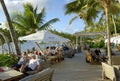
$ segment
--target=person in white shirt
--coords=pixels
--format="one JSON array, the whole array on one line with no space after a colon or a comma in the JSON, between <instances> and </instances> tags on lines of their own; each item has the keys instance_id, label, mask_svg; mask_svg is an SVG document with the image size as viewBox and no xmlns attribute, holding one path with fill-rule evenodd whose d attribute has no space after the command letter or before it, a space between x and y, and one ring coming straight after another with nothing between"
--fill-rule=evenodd
<instances>
[{"instance_id":1,"label":"person in white shirt","mask_svg":"<svg viewBox=\"0 0 120 81\"><path fill-rule=\"evenodd\" d=\"M57 51L56 47L53 46L51 50L51 52L53 56L56 55L58 51Z\"/></svg>"},{"instance_id":2,"label":"person in white shirt","mask_svg":"<svg viewBox=\"0 0 120 81\"><path fill-rule=\"evenodd\" d=\"M29 63L27 64L29 65L24 66L20 69L20 73L21 72L33 71L40 67L40 63L38 59L37 61L35 54L31 54Z\"/></svg>"}]
</instances>

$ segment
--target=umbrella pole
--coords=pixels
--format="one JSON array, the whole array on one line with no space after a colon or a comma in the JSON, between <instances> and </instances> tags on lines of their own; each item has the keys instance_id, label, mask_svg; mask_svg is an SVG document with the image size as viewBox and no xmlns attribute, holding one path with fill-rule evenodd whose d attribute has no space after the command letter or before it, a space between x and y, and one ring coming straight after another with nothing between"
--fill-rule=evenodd
<instances>
[{"instance_id":1,"label":"umbrella pole","mask_svg":"<svg viewBox=\"0 0 120 81\"><path fill-rule=\"evenodd\" d=\"M44 54L41 48L37 42L34 42L35 44L39 49L42 54Z\"/></svg>"}]
</instances>

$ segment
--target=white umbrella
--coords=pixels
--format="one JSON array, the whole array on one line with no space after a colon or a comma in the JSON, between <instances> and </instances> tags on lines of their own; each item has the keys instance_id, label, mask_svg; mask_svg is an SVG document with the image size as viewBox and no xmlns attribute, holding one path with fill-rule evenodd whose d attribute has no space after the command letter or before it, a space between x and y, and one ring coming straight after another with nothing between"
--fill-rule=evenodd
<instances>
[{"instance_id":1,"label":"white umbrella","mask_svg":"<svg viewBox=\"0 0 120 81\"><path fill-rule=\"evenodd\" d=\"M19 37L19 40L28 40L39 41L42 42L40 41L47 42L60 42L61 43L71 41L69 39L56 35L48 31L39 31L37 32L23 37Z\"/></svg>"}]
</instances>

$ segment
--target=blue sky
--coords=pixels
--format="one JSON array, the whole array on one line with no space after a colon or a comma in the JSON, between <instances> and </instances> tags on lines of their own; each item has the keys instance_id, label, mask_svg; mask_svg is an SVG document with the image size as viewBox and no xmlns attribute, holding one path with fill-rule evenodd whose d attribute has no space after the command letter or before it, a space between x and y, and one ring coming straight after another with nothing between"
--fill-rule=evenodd
<instances>
[{"instance_id":1,"label":"blue sky","mask_svg":"<svg viewBox=\"0 0 120 81\"><path fill-rule=\"evenodd\" d=\"M46 12L45 19L47 21L54 18L59 18L60 20L59 22L55 23L52 25L54 30L55 28L57 31L70 33L72 34L76 32L81 31L83 30L85 25L84 26L84 22L80 19L79 18L76 20L70 25L69 24L70 19L75 16L73 15L67 15L63 14L65 13L65 4L69 3L69 2L73 0L4 0L8 9L9 13L14 12L12 11L18 10L22 11L23 8L22 7L23 3L29 2L33 4L34 6L38 5L40 11L44 6L46 8ZM3 13L2 8L0 8L0 23L4 24L3 23L7 20L6 19Z\"/></svg>"}]
</instances>

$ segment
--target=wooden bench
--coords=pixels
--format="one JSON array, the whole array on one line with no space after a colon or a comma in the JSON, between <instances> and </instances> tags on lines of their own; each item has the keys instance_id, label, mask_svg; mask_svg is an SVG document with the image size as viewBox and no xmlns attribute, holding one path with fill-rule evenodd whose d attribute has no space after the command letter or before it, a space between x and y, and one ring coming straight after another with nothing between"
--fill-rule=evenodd
<instances>
[{"instance_id":1,"label":"wooden bench","mask_svg":"<svg viewBox=\"0 0 120 81\"><path fill-rule=\"evenodd\" d=\"M103 69L102 74L102 78L104 79L108 78L113 81L120 81L118 80L117 79L115 71L115 68L111 66L106 63L102 62L102 71Z\"/></svg>"},{"instance_id":2,"label":"wooden bench","mask_svg":"<svg viewBox=\"0 0 120 81\"><path fill-rule=\"evenodd\" d=\"M42 71L32 75L30 75L18 81L52 81L53 72L54 70L50 68L47 68L43 70Z\"/></svg>"}]
</instances>

